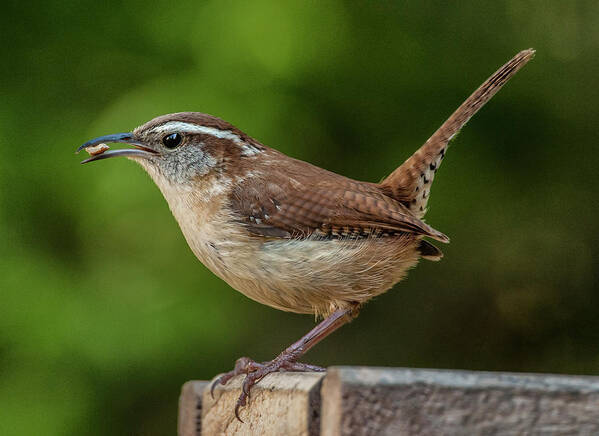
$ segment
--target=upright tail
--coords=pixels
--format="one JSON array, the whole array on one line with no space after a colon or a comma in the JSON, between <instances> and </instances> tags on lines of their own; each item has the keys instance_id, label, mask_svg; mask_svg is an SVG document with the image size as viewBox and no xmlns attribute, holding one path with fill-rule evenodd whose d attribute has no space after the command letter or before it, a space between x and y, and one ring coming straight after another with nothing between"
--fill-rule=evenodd
<instances>
[{"instance_id":1,"label":"upright tail","mask_svg":"<svg viewBox=\"0 0 599 436\"><path fill-rule=\"evenodd\" d=\"M388 190L390 195L405 205L419 218L424 216L432 182L444 156L450 141L476 112L499 91L504 84L534 56L535 50L529 49L520 52L485 81L443 124L426 142L426 143L381 183L382 187Z\"/></svg>"}]
</instances>

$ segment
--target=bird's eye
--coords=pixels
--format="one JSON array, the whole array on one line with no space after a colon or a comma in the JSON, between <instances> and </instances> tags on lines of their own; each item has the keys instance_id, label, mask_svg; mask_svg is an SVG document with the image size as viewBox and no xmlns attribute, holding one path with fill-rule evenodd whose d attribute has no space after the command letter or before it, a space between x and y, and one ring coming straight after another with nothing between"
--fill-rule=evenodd
<instances>
[{"instance_id":1,"label":"bird's eye","mask_svg":"<svg viewBox=\"0 0 599 436\"><path fill-rule=\"evenodd\" d=\"M165 147L172 149L176 147L180 144L182 140L182 136L178 133L173 133L164 137L162 141Z\"/></svg>"}]
</instances>

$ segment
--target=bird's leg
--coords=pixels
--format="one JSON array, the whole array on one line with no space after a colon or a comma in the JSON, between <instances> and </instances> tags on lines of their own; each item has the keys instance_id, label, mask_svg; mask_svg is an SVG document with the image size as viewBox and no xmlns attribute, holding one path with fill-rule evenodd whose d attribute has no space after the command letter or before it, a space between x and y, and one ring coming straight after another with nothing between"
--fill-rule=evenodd
<instances>
[{"instance_id":1,"label":"bird's leg","mask_svg":"<svg viewBox=\"0 0 599 436\"><path fill-rule=\"evenodd\" d=\"M242 387L242 391L236 404L235 415L241 421L239 417L239 409L246 405L251 387L258 382L268 374L282 370L295 372L304 371L325 371L325 369L317 366L296 362L299 358L315 345L340 327L353 319L357 314L358 305L345 309L338 309L321 322L300 339L288 347L274 359L268 362L258 363L246 357L238 359L233 370L224 374L214 381L211 387L211 394L217 384L225 384L232 378L240 374L246 374Z\"/></svg>"}]
</instances>

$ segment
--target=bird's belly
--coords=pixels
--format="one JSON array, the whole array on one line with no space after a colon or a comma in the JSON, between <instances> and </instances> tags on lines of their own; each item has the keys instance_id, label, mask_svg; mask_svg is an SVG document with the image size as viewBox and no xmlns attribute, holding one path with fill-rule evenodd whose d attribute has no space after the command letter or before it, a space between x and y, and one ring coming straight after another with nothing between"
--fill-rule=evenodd
<instances>
[{"instance_id":1,"label":"bird's belly","mask_svg":"<svg viewBox=\"0 0 599 436\"><path fill-rule=\"evenodd\" d=\"M300 313L313 313L325 315L341 307L346 307L353 303L362 303L387 290L404 277L408 269L418 262L417 240L412 236L365 239L339 239L333 240L313 239L267 240L239 235L239 239L230 234L226 240L205 240L200 250L194 250L198 258L217 275L234 288L258 302L282 310Z\"/></svg>"}]
</instances>

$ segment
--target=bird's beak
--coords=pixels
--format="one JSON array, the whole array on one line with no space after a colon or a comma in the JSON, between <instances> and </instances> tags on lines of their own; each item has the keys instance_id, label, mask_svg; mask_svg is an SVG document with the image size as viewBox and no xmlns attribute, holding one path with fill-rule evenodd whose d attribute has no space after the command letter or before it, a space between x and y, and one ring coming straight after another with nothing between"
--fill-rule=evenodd
<instances>
[{"instance_id":1,"label":"bird's beak","mask_svg":"<svg viewBox=\"0 0 599 436\"><path fill-rule=\"evenodd\" d=\"M81 150L107 143L125 143L131 145L136 148L111 150L92 156L82 161L81 164L103 159L120 156L141 157L147 157L158 153L154 150L153 150L143 143L135 139L132 133L128 132L102 136L91 140L83 144L77 149L76 153L79 153Z\"/></svg>"}]
</instances>

